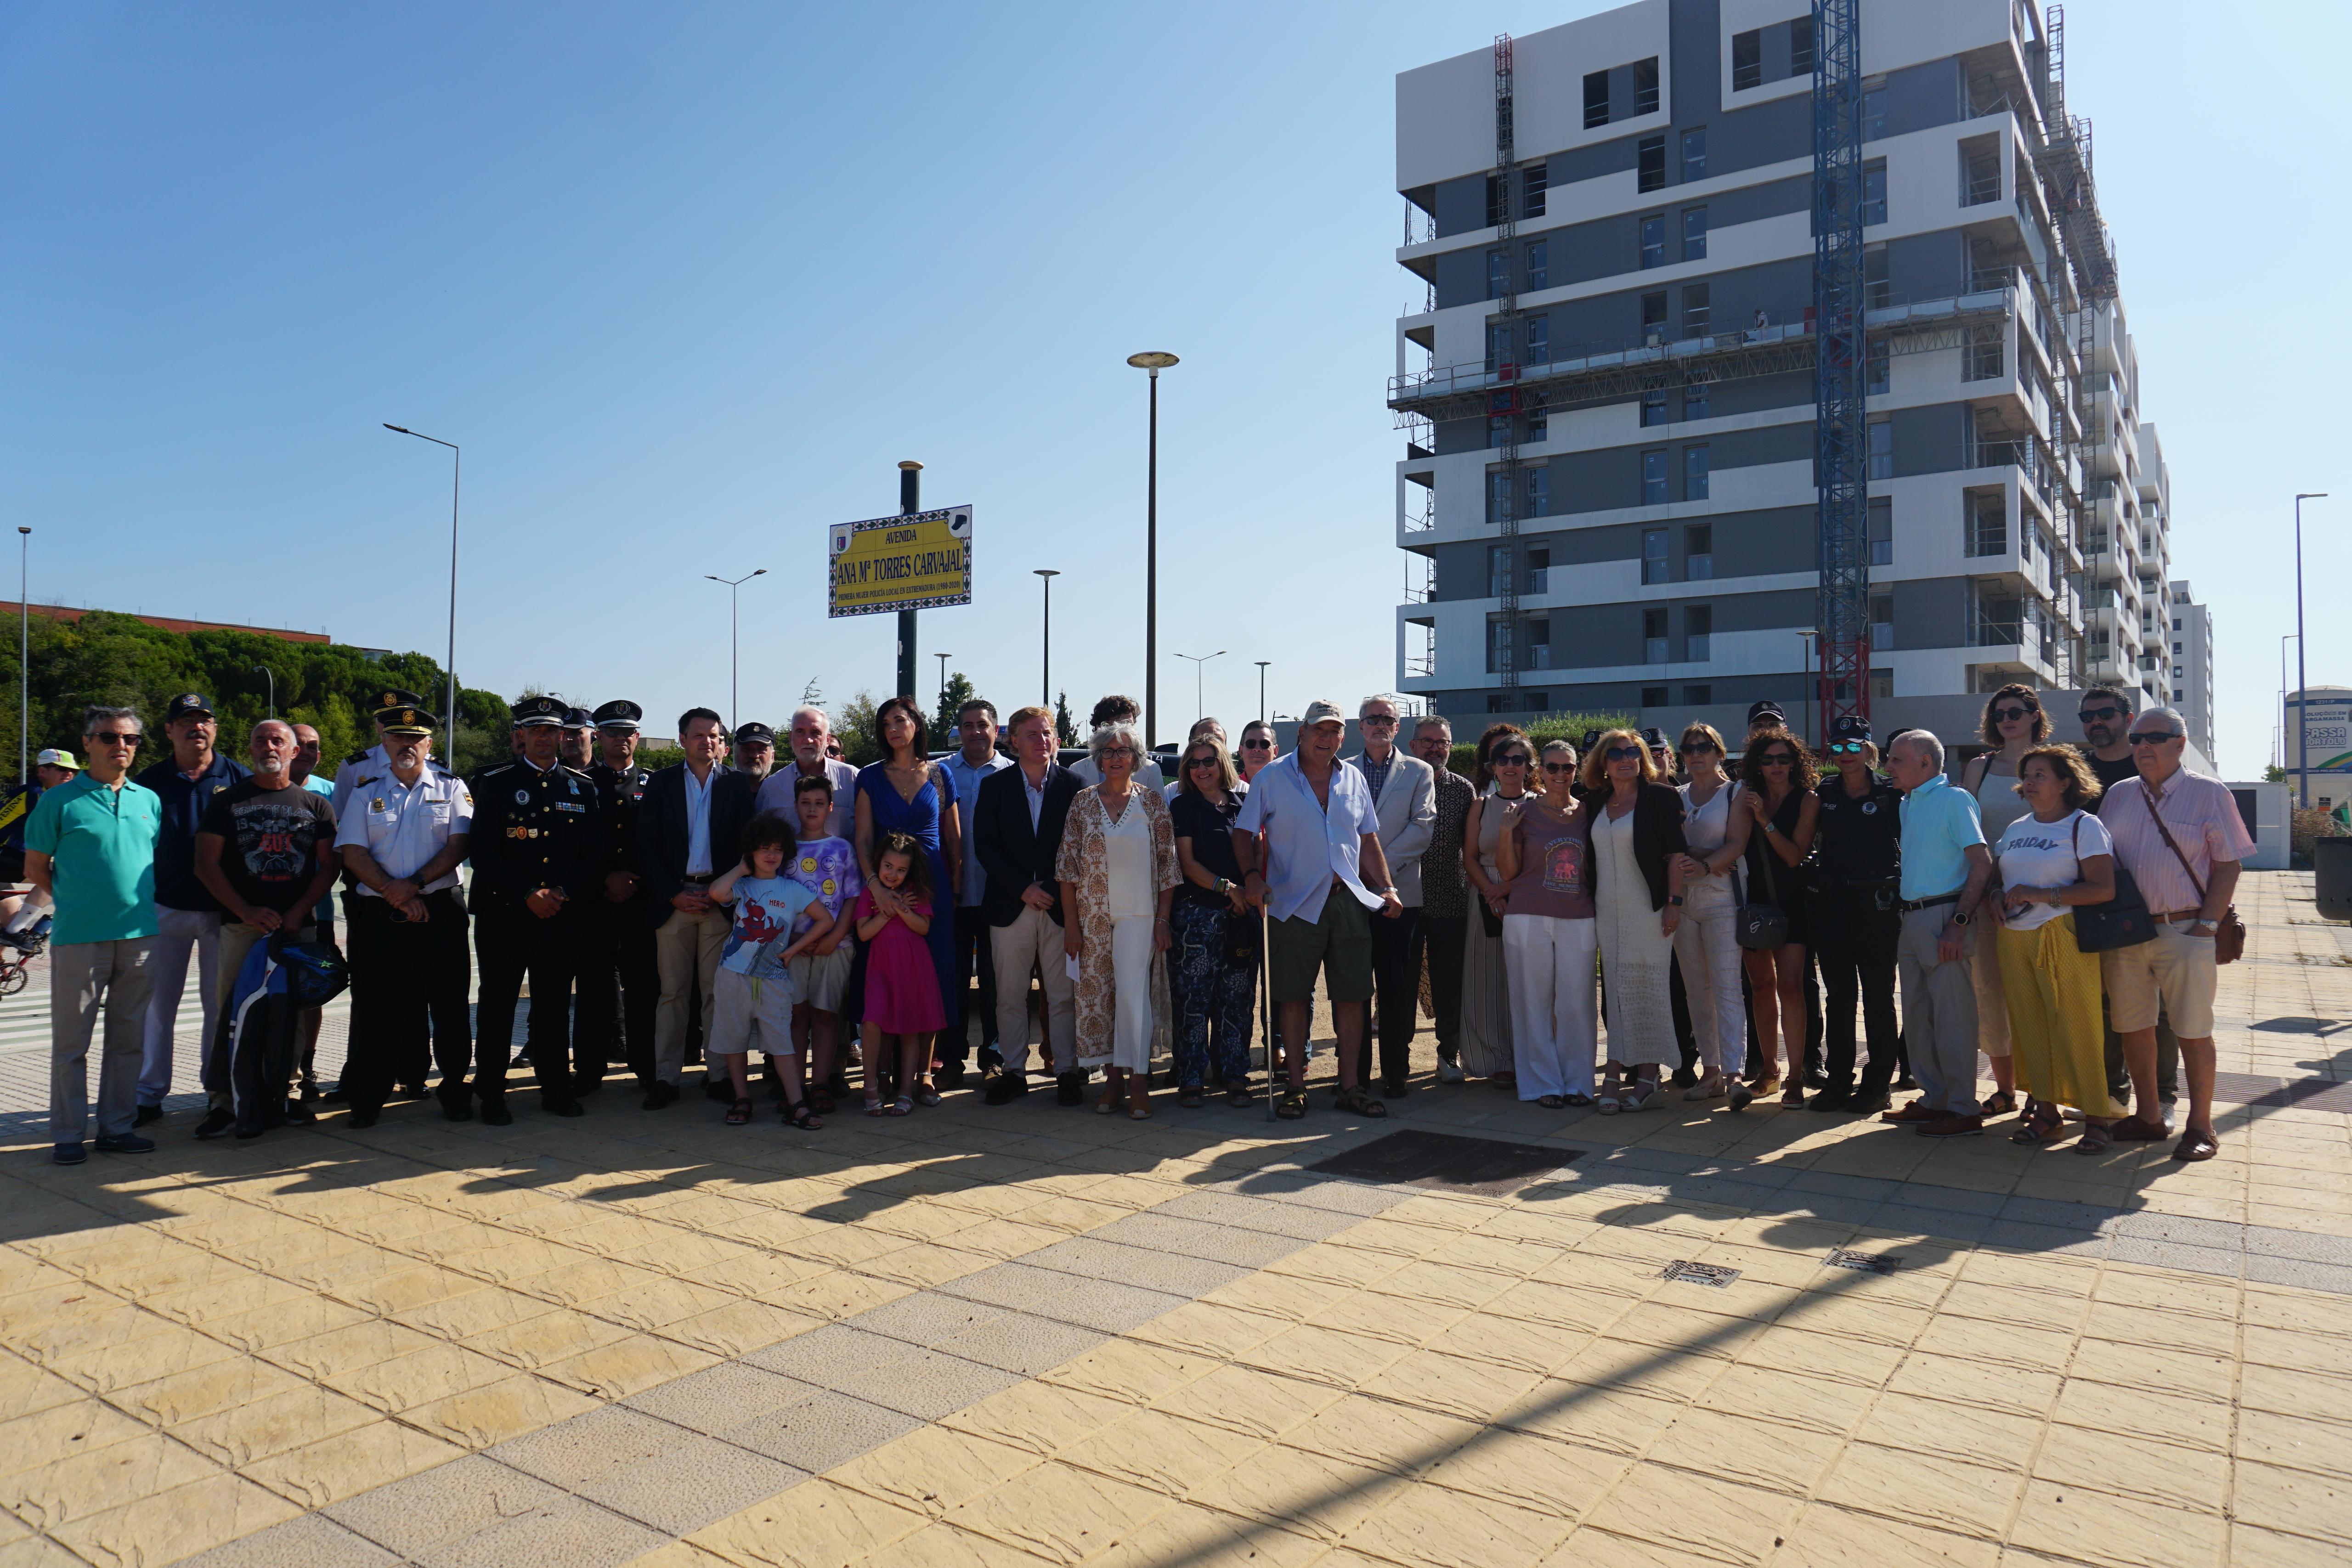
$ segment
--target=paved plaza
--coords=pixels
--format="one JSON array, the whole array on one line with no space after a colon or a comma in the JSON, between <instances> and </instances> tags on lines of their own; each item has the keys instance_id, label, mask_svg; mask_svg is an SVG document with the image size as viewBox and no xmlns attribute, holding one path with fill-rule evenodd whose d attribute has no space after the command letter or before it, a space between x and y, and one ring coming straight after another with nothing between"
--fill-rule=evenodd
<instances>
[{"instance_id":1,"label":"paved plaza","mask_svg":"<svg viewBox=\"0 0 2352 1568\"><path fill-rule=\"evenodd\" d=\"M1483 1085L1423 1086L1372 1124L1328 1109L1327 1057L1306 1123L1164 1100L1150 1122L962 1093L910 1119L728 1129L700 1094L651 1115L617 1082L566 1123L519 1094L516 1124L494 1130L404 1104L359 1133L340 1113L250 1143L195 1144L175 1113L152 1155L52 1166L22 1023L36 992L0 1004L0 1568L48 1564L840 1565L1509 1568L1549 1563L2339 1564L2352 1557L2352 940L2315 917L2305 873L2247 875L2248 959L2221 972L2222 1153L2189 1166L2146 1145L2084 1158L1759 1105L1741 1115L1685 1103L1616 1118L1517 1105Z\"/></svg>"}]
</instances>

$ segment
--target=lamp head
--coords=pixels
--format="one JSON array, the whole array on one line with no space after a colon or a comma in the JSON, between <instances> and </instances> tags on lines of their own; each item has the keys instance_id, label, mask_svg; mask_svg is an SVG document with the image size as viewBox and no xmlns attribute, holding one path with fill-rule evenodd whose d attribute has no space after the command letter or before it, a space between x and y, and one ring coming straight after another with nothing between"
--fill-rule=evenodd
<instances>
[{"instance_id":1,"label":"lamp head","mask_svg":"<svg viewBox=\"0 0 2352 1568\"><path fill-rule=\"evenodd\" d=\"M415 434L405 428L387 422L383 423L383 428L399 434Z\"/></svg>"},{"instance_id":2,"label":"lamp head","mask_svg":"<svg viewBox=\"0 0 2352 1568\"><path fill-rule=\"evenodd\" d=\"M1033 569L1035 574L1047 579L1061 574L1057 569Z\"/></svg>"},{"instance_id":3,"label":"lamp head","mask_svg":"<svg viewBox=\"0 0 2352 1568\"><path fill-rule=\"evenodd\" d=\"M1165 351L1146 351L1129 356L1127 362L1132 367L1144 369L1155 372L1161 369L1171 367L1180 362L1178 356Z\"/></svg>"},{"instance_id":4,"label":"lamp head","mask_svg":"<svg viewBox=\"0 0 2352 1568\"><path fill-rule=\"evenodd\" d=\"M921 462L914 460L902 460L897 465L901 471L919 471L925 466Z\"/></svg>"}]
</instances>

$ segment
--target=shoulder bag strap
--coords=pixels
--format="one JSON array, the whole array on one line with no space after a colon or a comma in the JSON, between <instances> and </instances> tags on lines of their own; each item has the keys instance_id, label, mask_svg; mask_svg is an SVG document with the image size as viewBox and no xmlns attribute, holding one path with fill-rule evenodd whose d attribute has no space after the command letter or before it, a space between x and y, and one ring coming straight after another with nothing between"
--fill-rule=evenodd
<instances>
[{"instance_id":1,"label":"shoulder bag strap","mask_svg":"<svg viewBox=\"0 0 2352 1568\"><path fill-rule=\"evenodd\" d=\"M2155 800L2148 796L2143 783L2143 799L2159 833L2179 860L2197 892L2200 907L2206 897L2206 885L2198 879L2191 864L2172 836L2163 821Z\"/></svg>"}]
</instances>

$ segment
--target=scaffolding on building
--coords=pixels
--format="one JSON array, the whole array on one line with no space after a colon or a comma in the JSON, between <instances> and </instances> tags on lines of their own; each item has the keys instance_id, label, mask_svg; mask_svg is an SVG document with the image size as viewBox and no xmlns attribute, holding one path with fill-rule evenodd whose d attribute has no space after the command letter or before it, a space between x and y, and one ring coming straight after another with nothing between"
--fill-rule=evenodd
<instances>
[{"instance_id":1,"label":"scaffolding on building","mask_svg":"<svg viewBox=\"0 0 2352 1568\"><path fill-rule=\"evenodd\" d=\"M1519 549L1517 506L1523 475L1519 451L1524 414L1517 374L1523 325L1517 301L1519 260L1516 242L1517 213L1513 46L1510 35L1496 37L1493 47L1496 157L1489 190L1500 260L1499 293L1489 326L1490 357L1497 364L1499 386L1486 393L1489 427L1498 434L1497 470L1488 480L1487 506L1492 509L1501 542L1499 615L1493 635L1498 684L1507 690L1519 685Z\"/></svg>"},{"instance_id":2,"label":"scaffolding on building","mask_svg":"<svg viewBox=\"0 0 2352 1568\"><path fill-rule=\"evenodd\" d=\"M1819 655L1817 737L1829 737L1835 719L1851 714L1867 719L1869 708L1869 556L1867 520L1865 375L1868 356L1863 232L1862 79L1857 0L1813 0L1814 65L1812 95L1815 364L1815 451L1818 549L1817 631Z\"/></svg>"}]
</instances>

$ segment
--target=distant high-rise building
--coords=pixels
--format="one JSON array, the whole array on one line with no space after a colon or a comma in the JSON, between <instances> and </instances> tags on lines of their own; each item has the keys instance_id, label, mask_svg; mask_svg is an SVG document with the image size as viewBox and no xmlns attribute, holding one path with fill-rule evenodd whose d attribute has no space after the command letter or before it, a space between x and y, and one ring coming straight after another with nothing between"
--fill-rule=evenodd
<instances>
[{"instance_id":1,"label":"distant high-rise building","mask_svg":"<svg viewBox=\"0 0 2352 1568\"><path fill-rule=\"evenodd\" d=\"M1639 711L1645 723L1738 725L1753 699L1808 706L1818 656L1811 9L1801 0L1643 0L1402 73L1397 79L1396 182L1409 206L1400 263L1427 284L1426 308L1400 319L1391 404L1408 435L1398 474L1397 543L1422 560L1398 623L1400 685L1450 715L1572 708ZM2139 367L2087 172L2086 127L2070 116L2050 26L2022 0L1860 0L1871 697L1946 702L2021 680L2047 689L2122 683L2150 702L2168 699L2168 483L2154 429L2139 421Z\"/></svg>"},{"instance_id":2,"label":"distant high-rise building","mask_svg":"<svg viewBox=\"0 0 2352 1568\"><path fill-rule=\"evenodd\" d=\"M2169 703L2185 716L2191 739L2209 758L2215 754L2213 722L2212 631L2210 608L2194 601L2190 584L2186 579L2170 582Z\"/></svg>"}]
</instances>

